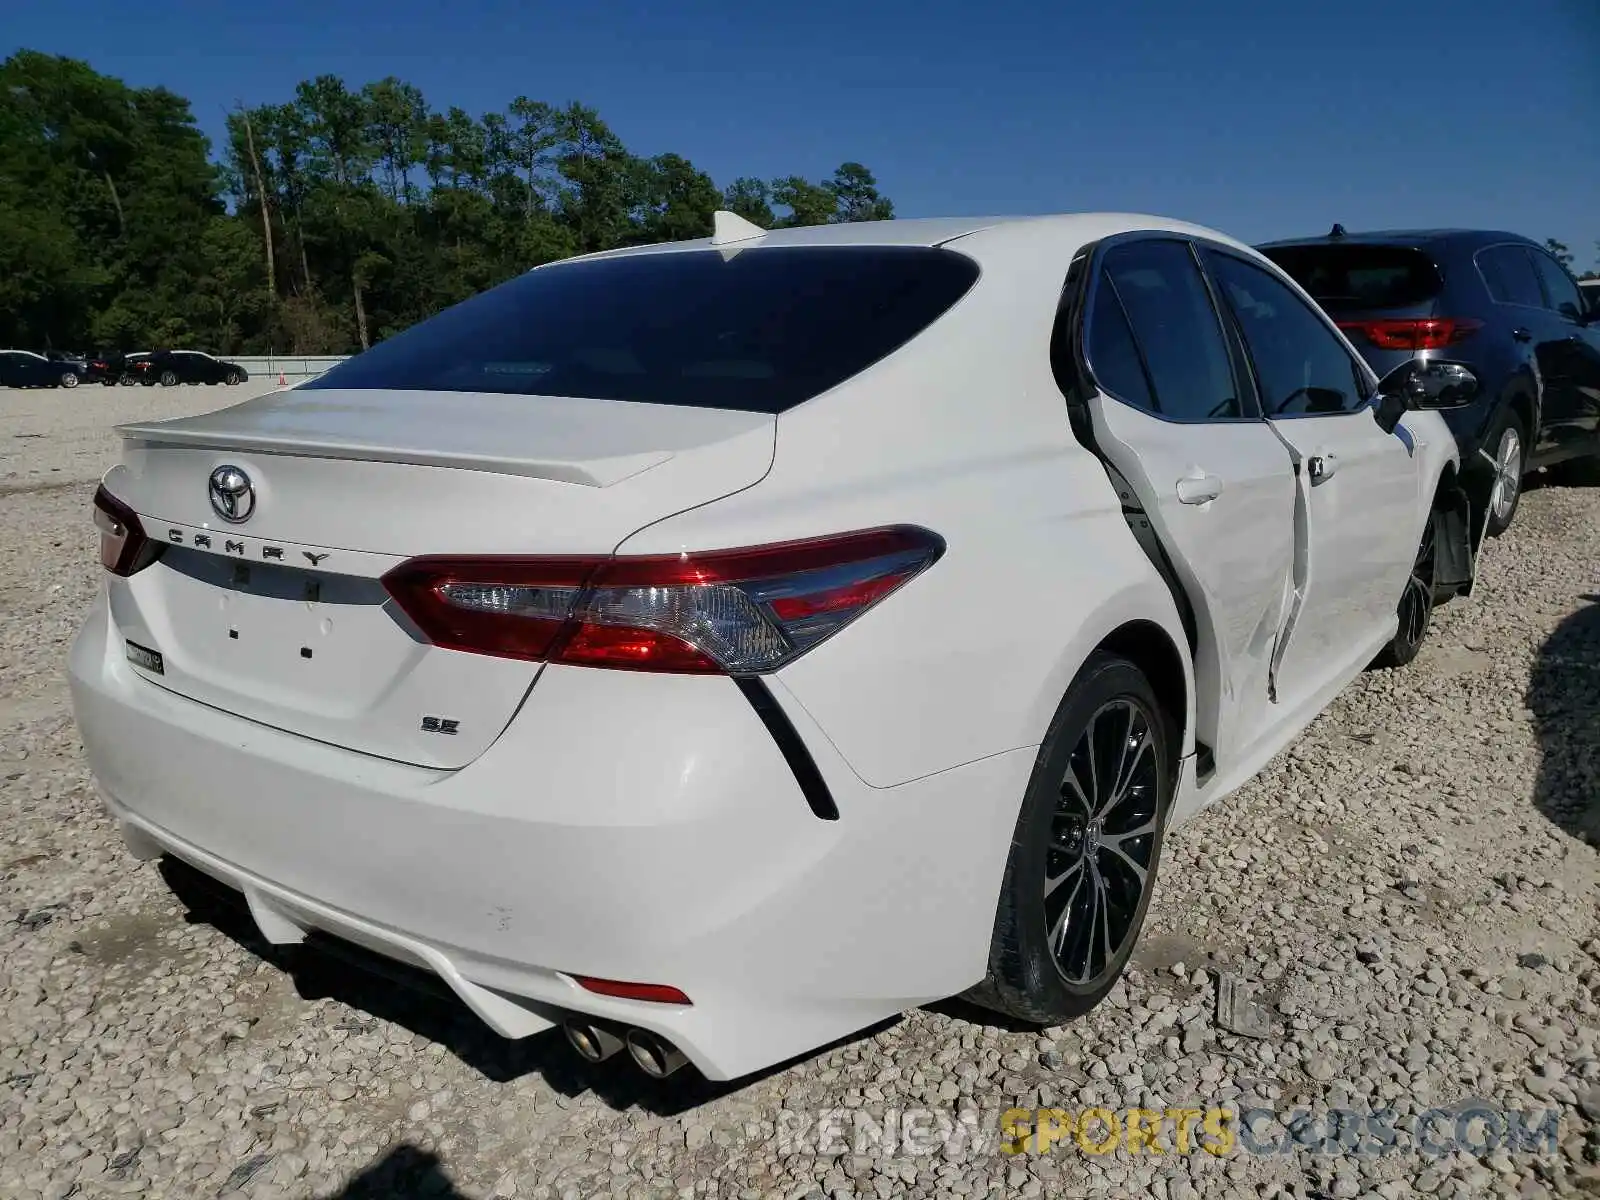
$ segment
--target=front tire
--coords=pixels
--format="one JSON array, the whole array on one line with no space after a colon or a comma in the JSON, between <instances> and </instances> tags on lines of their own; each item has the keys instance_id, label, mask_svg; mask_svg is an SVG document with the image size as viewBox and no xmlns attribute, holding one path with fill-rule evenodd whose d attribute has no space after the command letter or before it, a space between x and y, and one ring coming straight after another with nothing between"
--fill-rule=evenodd
<instances>
[{"instance_id":1,"label":"front tire","mask_svg":"<svg viewBox=\"0 0 1600 1200\"><path fill-rule=\"evenodd\" d=\"M1430 511L1413 565L1398 605L1398 626L1395 636L1379 653L1372 665L1379 668L1394 668L1407 665L1417 657L1430 626L1435 599L1440 518L1437 511Z\"/></svg>"},{"instance_id":2,"label":"front tire","mask_svg":"<svg viewBox=\"0 0 1600 1200\"><path fill-rule=\"evenodd\" d=\"M161 373L159 380L162 386L167 387L175 386L179 381L175 372L169 370Z\"/></svg>"},{"instance_id":3,"label":"front tire","mask_svg":"<svg viewBox=\"0 0 1600 1200\"><path fill-rule=\"evenodd\" d=\"M76 388L81 381L79 376L74 372L65 372L61 377L61 386L69 389Z\"/></svg>"},{"instance_id":4,"label":"front tire","mask_svg":"<svg viewBox=\"0 0 1600 1200\"><path fill-rule=\"evenodd\" d=\"M1126 659L1097 651L1079 672L1041 745L1015 830L996 913L987 978L967 995L976 1002L1020 1020L1043 1025L1056 1024L1088 1012L1110 991L1127 965L1148 909L1175 782L1175 727L1142 671Z\"/></svg>"},{"instance_id":5,"label":"front tire","mask_svg":"<svg viewBox=\"0 0 1600 1200\"><path fill-rule=\"evenodd\" d=\"M229 371L225 377L224 382L227 386L233 386L238 385L241 381L240 374L236 371Z\"/></svg>"},{"instance_id":6,"label":"front tire","mask_svg":"<svg viewBox=\"0 0 1600 1200\"><path fill-rule=\"evenodd\" d=\"M1507 410L1496 427L1495 433L1487 440L1486 445L1495 461L1488 499L1488 536L1498 537L1510 527L1520 501L1523 475L1526 469L1526 433L1514 411Z\"/></svg>"}]
</instances>

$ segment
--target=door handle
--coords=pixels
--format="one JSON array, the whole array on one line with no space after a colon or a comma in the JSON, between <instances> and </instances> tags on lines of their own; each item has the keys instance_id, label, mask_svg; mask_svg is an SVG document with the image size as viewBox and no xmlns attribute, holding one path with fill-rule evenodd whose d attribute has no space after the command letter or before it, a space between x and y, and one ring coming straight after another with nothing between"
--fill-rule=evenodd
<instances>
[{"instance_id":1,"label":"door handle","mask_svg":"<svg viewBox=\"0 0 1600 1200\"><path fill-rule=\"evenodd\" d=\"M1512 330L1512 336L1514 340L1522 343L1526 343L1532 341L1532 333L1526 328L1519 327Z\"/></svg>"},{"instance_id":2,"label":"door handle","mask_svg":"<svg viewBox=\"0 0 1600 1200\"><path fill-rule=\"evenodd\" d=\"M1197 505L1206 503L1218 497L1223 492L1223 480L1216 476L1202 473L1180 478L1176 485L1177 497L1181 503Z\"/></svg>"},{"instance_id":3,"label":"door handle","mask_svg":"<svg viewBox=\"0 0 1600 1200\"><path fill-rule=\"evenodd\" d=\"M1311 456L1307 459L1307 472L1311 482L1315 484L1333 476L1336 472L1338 463L1337 456L1331 453L1325 453Z\"/></svg>"}]
</instances>

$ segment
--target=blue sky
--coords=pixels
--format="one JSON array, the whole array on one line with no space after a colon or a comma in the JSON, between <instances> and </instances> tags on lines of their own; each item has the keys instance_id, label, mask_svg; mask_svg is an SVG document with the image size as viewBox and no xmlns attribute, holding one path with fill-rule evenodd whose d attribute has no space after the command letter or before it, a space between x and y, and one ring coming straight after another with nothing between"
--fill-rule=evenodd
<instances>
[{"instance_id":1,"label":"blue sky","mask_svg":"<svg viewBox=\"0 0 1600 1200\"><path fill-rule=\"evenodd\" d=\"M1158 212L1212 225L1249 240L1325 231L1335 219L1351 229L1429 224L1502 227L1571 244L1580 270L1594 265L1600 233L1600 0L1083 0L985 5L926 0L790 3L540 3L536 0L141 0L57 0L8 6L0 52L23 46L75 56L138 85L163 84L192 99L200 124L215 136L229 105L287 100L297 80L332 71L354 85L393 74L419 85L435 108L500 109L519 93L558 103L575 98L595 106L635 153L681 152L724 184L739 174L825 176L846 158L867 163L903 216L1114 209Z\"/></svg>"}]
</instances>

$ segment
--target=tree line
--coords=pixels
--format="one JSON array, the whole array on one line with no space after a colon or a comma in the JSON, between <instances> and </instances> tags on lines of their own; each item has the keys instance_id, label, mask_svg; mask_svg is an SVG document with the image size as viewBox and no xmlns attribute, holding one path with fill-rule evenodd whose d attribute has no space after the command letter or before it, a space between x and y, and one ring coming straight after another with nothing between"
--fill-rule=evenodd
<instances>
[{"instance_id":1,"label":"tree line","mask_svg":"<svg viewBox=\"0 0 1600 1200\"><path fill-rule=\"evenodd\" d=\"M893 206L864 165L846 161L826 180L737 178L723 189L680 154L632 154L592 107L516 98L502 111L475 116L455 106L438 112L415 86L391 77L354 89L332 74L301 82L286 103L234 107L215 159L186 99L164 88L135 88L80 61L23 50L0 63L0 346L104 350L186 346L224 353L348 353L531 267L578 253L710 234L713 210L725 207L765 227L892 218Z\"/></svg>"}]
</instances>

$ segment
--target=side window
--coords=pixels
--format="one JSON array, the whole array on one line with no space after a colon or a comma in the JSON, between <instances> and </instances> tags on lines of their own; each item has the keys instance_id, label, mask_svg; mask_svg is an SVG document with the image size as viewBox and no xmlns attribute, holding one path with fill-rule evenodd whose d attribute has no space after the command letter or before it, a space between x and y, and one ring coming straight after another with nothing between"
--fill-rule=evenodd
<instances>
[{"instance_id":1,"label":"side window","mask_svg":"<svg viewBox=\"0 0 1600 1200\"><path fill-rule=\"evenodd\" d=\"M1114 246L1104 256L1099 295L1111 294L1122 314L1134 348L1133 364L1142 365L1146 391L1143 406L1165 417L1190 420L1234 418L1243 415L1221 326L1204 281L1187 243L1155 238ZM1120 378L1130 387L1128 346L1108 346L1108 353L1120 353ZM1093 327L1100 310L1112 306L1098 301L1091 317L1090 354L1097 354L1098 331ZM1108 315L1112 329L1104 335L1110 344L1123 337ZM1131 402L1140 403L1136 395L1124 395Z\"/></svg>"},{"instance_id":2,"label":"side window","mask_svg":"<svg viewBox=\"0 0 1600 1200\"><path fill-rule=\"evenodd\" d=\"M1364 378L1339 338L1291 289L1263 269L1226 254L1208 253L1208 260L1227 304L1235 314L1255 368L1263 412L1268 416L1327 414L1355 411L1367 402L1359 383Z\"/></svg>"},{"instance_id":3,"label":"side window","mask_svg":"<svg viewBox=\"0 0 1600 1200\"><path fill-rule=\"evenodd\" d=\"M1477 263L1493 300L1499 303L1536 307L1545 307L1537 276L1525 248L1517 245L1504 245L1487 248L1477 254Z\"/></svg>"},{"instance_id":4,"label":"side window","mask_svg":"<svg viewBox=\"0 0 1600 1200\"><path fill-rule=\"evenodd\" d=\"M1141 358L1125 313L1109 276L1101 270L1089 323L1088 353L1094 373L1101 388L1119 399L1148 411L1157 411Z\"/></svg>"},{"instance_id":5,"label":"side window","mask_svg":"<svg viewBox=\"0 0 1600 1200\"><path fill-rule=\"evenodd\" d=\"M1544 287L1544 293L1547 299L1547 306L1575 320L1580 318L1586 310L1583 300L1576 284L1558 262L1542 251L1530 250L1530 254Z\"/></svg>"}]
</instances>

